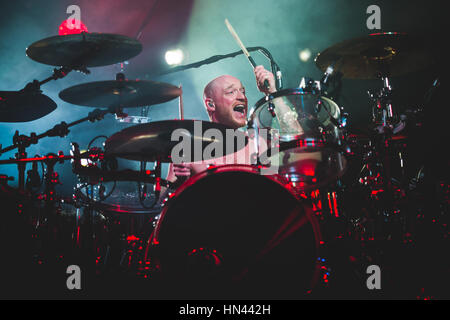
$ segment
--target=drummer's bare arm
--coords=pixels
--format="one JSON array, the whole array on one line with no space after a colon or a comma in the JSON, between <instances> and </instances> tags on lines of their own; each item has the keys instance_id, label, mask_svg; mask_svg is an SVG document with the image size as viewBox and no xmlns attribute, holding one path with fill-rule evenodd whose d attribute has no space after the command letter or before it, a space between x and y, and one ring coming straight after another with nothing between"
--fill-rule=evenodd
<instances>
[{"instance_id":1,"label":"drummer's bare arm","mask_svg":"<svg viewBox=\"0 0 450 320\"><path fill-rule=\"evenodd\" d=\"M191 163L187 164L186 163L178 164L171 163L169 166L167 180L173 183L177 183L177 180L182 179L184 180L197 173L202 171L206 169L207 167L206 165L202 166L202 164Z\"/></svg>"},{"instance_id":2,"label":"drummer's bare arm","mask_svg":"<svg viewBox=\"0 0 450 320\"><path fill-rule=\"evenodd\" d=\"M273 98L273 102L275 107L275 113L279 123L281 131L288 132L294 132L301 135L304 131L300 124L297 120L297 114L288 101L283 97ZM269 72L262 66L258 66L254 69L258 90L267 95L272 94L276 92L275 79L273 73ZM264 84L265 79L269 84L268 88Z\"/></svg>"},{"instance_id":3,"label":"drummer's bare arm","mask_svg":"<svg viewBox=\"0 0 450 320\"><path fill-rule=\"evenodd\" d=\"M187 177L191 176L191 169L190 165L186 164L182 163L184 164L173 164L173 170L174 174L177 178L182 177L189 178Z\"/></svg>"},{"instance_id":4,"label":"drummer's bare arm","mask_svg":"<svg viewBox=\"0 0 450 320\"><path fill-rule=\"evenodd\" d=\"M180 176L184 179L188 178L191 174L191 170L190 169L187 165L183 164L178 164L170 163L168 169L168 173L166 179L169 182L173 185L174 185L180 182ZM175 190L165 187L161 187L160 200L160 201L164 200L167 196L169 192L173 192Z\"/></svg>"},{"instance_id":5,"label":"drummer's bare arm","mask_svg":"<svg viewBox=\"0 0 450 320\"><path fill-rule=\"evenodd\" d=\"M165 179L173 185L171 189L165 187L161 189L160 201L163 201L167 196L169 192L172 192L182 184L186 180L192 176L207 169L207 164L199 163L188 163L178 164L170 163L169 165L167 178Z\"/></svg>"}]
</instances>

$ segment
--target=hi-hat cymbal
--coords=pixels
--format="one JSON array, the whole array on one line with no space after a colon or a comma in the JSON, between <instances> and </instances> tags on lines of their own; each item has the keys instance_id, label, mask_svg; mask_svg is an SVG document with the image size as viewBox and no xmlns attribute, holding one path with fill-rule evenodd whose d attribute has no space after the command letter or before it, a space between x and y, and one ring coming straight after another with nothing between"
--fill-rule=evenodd
<instances>
[{"instance_id":1,"label":"hi-hat cymbal","mask_svg":"<svg viewBox=\"0 0 450 320\"><path fill-rule=\"evenodd\" d=\"M81 32L83 33L51 37L40 40L30 45L26 50L26 55L35 61L45 64L55 66L62 66L75 68L80 67L96 67L109 65L125 61L139 54L142 50L142 45L138 40L121 35L97 33L91 33Z\"/></svg>"},{"instance_id":2,"label":"hi-hat cymbal","mask_svg":"<svg viewBox=\"0 0 450 320\"><path fill-rule=\"evenodd\" d=\"M324 73L330 65L334 65L335 71L342 73L344 78L361 79L374 79L378 78L380 73L389 76L398 76L421 70L433 63L433 56L434 52L429 44L426 43L426 39L404 33L392 32L378 33L363 37L347 40L334 45L319 53L315 60L316 64Z\"/></svg>"},{"instance_id":3,"label":"hi-hat cymbal","mask_svg":"<svg viewBox=\"0 0 450 320\"><path fill-rule=\"evenodd\" d=\"M143 161L147 161L151 162L159 160L162 162L172 162L172 151L174 147L180 143L184 143L189 141L190 150L184 150L190 152L191 160L185 162L193 162L199 160L208 160L216 156L209 157L202 153L205 147L213 143L221 143L223 154L216 157L220 157L229 153L233 153L244 147L248 142L245 133L238 130L234 130L234 135L226 135L227 129L232 130L226 126L218 123L196 120L165 120L143 124L127 128L112 135L105 143L105 154L131 160ZM211 137L205 136L205 131L210 129L216 129L217 136ZM177 130L183 138L176 141L172 141L172 135ZM194 155L199 150L202 154ZM244 141L243 145L238 141ZM227 146L233 146L233 148L227 148ZM233 141L228 141L228 139L233 139Z\"/></svg>"},{"instance_id":4,"label":"hi-hat cymbal","mask_svg":"<svg viewBox=\"0 0 450 320\"><path fill-rule=\"evenodd\" d=\"M38 92L10 91L0 91L0 122L24 122L36 120L45 116L55 110L57 107L56 103L49 97Z\"/></svg>"},{"instance_id":5,"label":"hi-hat cymbal","mask_svg":"<svg viewBox=\"0 0 450 320\"><path fill-rule=\"evenodd\" d=\"M78 85L65 89L59 93L59 97L63 100L72 104L91 107L137 107L153 105L169 101L181 95L182 91L180 88L166 83L144 80L113 80L109 81L100 81L87 83Z\"/></svg>"}]
</instances>

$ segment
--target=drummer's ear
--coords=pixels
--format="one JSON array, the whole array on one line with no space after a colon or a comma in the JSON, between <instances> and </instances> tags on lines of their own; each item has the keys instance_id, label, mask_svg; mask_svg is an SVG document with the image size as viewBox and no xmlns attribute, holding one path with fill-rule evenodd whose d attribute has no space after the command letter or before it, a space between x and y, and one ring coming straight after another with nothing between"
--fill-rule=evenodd
<instances>
[{"instance_id":1,"label":"drummer's ear","mask_svg":"<svg viewBox=\"0 0 450 320\"><path fill-rule=\"evenodd\" d=\"M206 98L205 101L206 108L209 114L210 113L215 111L215 106L213 100L209 98Z\"/></svg>"}]
</instances>

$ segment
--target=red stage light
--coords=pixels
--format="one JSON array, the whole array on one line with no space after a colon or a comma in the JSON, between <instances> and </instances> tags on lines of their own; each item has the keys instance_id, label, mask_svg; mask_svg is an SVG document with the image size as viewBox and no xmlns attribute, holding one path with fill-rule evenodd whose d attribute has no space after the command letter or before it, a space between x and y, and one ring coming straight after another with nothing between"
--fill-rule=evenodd
<instances>
[{"instance_id":1,"label":"red stage light","mask_svg":"<svg viewBox=\"0 0 450 320\"><path fill-rule=\"evenodd\" d=\"M140 239L134 235L130 235L125 239L128 241L137 241Z\"/></svg>"},{"instance_id":2,"label":"red stage light","mask_svg":"<svg viewBox=\"0 0 450 320\"><path fill-rule=\"evenodd\" d=\"M79 21L75 19L71 19L70 23L69 24L67 19L61 23L61 24L58 29L58 33L59 35L78 34L84 32L88 32L87 28L82 21Z\"/></svg>"}]
</instances>

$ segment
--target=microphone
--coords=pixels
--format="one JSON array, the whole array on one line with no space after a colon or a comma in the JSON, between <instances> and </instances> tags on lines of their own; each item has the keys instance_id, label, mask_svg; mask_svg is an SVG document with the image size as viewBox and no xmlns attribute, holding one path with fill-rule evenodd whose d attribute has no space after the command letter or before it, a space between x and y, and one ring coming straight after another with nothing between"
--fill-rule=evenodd
<instances>
[{"instance_id":1,"label":"microphone","mask_svg":"<svg viewBox=\"0 0 450 320\"><path fill-rule=\"evenodd\" d=\"M331 75L333 74L334 70L334 64L332 64L328 66L321 80L321 84L323 85L327 85L328 82Z\"/></svg>"},{"instance_id":2,"label":"microphone","mask_svg":"<svg viewBox=\"0 0 450 320\"><path fill-rule=\"evenodd\" d=\"M281 90L283 87L282 78L282 74L278 67L277 66L276 76L277 84L276 82L277 88L277 90Z\"/></svg>"}]
</instances>

